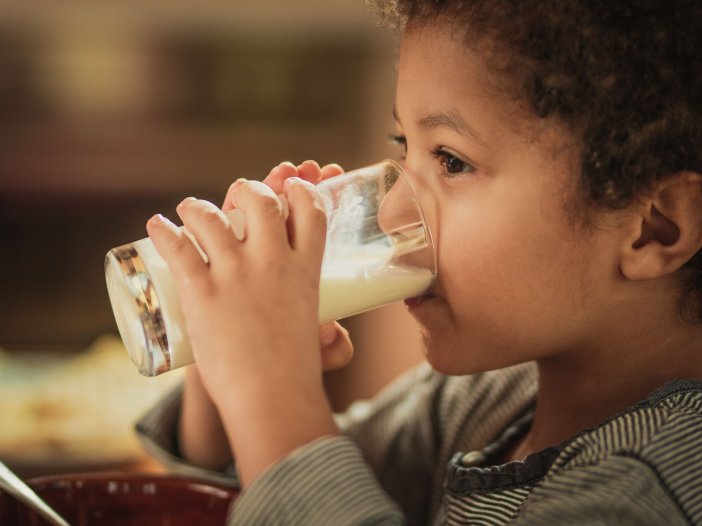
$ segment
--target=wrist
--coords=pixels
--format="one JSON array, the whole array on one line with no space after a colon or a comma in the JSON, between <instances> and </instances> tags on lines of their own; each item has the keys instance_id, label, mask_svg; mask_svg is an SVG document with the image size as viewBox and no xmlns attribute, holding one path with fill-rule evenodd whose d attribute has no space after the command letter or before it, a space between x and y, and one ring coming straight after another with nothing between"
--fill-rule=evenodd
<instances>
[{"instance_id":1,"label":"wrist","mask_svg":"<svg viewBox=\"0 0 702 526\"><path fill-rule=\"evenodd\" d=\"M178 431L180 454L191 463L209 469L222 469L232 458L232 453L217 409L210 398L202 382L195 365L187 369Z\"/></svg>"},{"instance_id":2,"label":"wrist","mask_svg":"<svg viewBox=\"0 0 702 526\"><path fill-rule=\"evenodd\" d=\"M223 421L226 432L236 457L242 481L246 486L261 472L298 448L325 436L337 435L339 431L336 425L320 379L318 386L302 385L297 386L289 382L275 382L249 390L232 389L228 395L218 400L218 409Z\"/></svg>"}]
</instances>

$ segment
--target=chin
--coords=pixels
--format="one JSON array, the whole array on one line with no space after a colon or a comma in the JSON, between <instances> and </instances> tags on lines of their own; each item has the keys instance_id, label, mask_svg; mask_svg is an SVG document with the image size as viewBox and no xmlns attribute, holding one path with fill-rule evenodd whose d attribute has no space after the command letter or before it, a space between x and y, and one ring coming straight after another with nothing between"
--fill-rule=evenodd
<instances>
[{"instance_id":1,"label":"chin","mask_svg":"<svg viewBox=\"0 0 702 526\"><path fill-rule=\"evenodd\" d=\"M448 376L460 376L479 373L504 367L511 364L496 359L496 354L487 349L479 349L469 342L446 339L447 332L439 333L440 337L432 337L430 332L422 330L422 351L426 360L435 371Z\"/></svg>"},{"instance_id":2,"label":"chin","mask_svg":"<svg viewBox=\"0 0 702 526\"><path fill-rule=\"evenodd\" d=\"M466 371L465 365L461 363L463 360L461 354L461 349L457 346L452 345L447 342L441 342L429 336L426 332L422 331L422 351L427 361L433 369L442 374L452 376L468 374L474 371Z\"/></svg>"},{"instance_id":3,"label":"chin","mask_svg":"<svg viewBox=\"0 0 702 526\"><path fill-rule=\"evenodd\" d=\"M435 371L448 375L456 375L465 374L457 365L461 362L462 346L457 342L451 341L456 329L446 322L452 318L446 311L446 304L439 299L431 296L427 296L420 298L416 298L406 302L409 312L419 325L422 342L422 351L427 361Z\"/></svg>"},{"instance_id":4,"label":"chin","mask_svg":"<svg viewBox=\"0 0 702 526\"><path fill-rule=\"evenodd\" d=\"M462 370L460 370L450 363L442 360L433 359L433 356L430 354L426 354L426 359L430 366L437 372L447 376L459 376L463 375L468 374Z\"/></svg>"}]
</instances>

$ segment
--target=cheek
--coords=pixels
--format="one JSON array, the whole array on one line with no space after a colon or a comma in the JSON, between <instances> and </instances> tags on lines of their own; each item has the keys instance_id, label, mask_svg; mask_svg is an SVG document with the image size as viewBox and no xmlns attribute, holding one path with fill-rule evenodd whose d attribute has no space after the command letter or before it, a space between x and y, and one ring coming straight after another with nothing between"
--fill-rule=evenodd
<instances>
[{"instance_id":1,"label":"cheek","mask_svg":"<svg viewBox=\"0 0 702 526\"><path fill-rule=\"evenodd\" d=\"M483 222L482 228L465 227L442 232L439 259L441 285L454 315L473 330L501 333L510 325L509 331L542 330L547 319L554 319L562 313L573 310L582 299L586 257L583 248L556 231L540 226L515 223L506 224Z\"/></svg>"},{"instance_id":2,"label":"cheek","mask_svg":"<svg viewBox=\"0 0 702 526\"><path fill-rule=\"evenodd\" d=\"M478 294L487 288L501 288L525 272L525 251L520 238L514 228L505 229L488 218L479 224L470 220L452 223L458 226L442 230L440 240L438 253L441 282L447 293L455 293L459 297L469 293Z\"/></svg>"}]
</instances>

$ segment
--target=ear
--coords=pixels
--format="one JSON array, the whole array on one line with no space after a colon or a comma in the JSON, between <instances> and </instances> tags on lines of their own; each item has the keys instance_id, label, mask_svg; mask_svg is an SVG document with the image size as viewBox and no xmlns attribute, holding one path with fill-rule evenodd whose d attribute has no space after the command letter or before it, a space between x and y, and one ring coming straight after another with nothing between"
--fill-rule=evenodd
<instances>
[{"instance_id":1,"label":"ear","mask_svg":"<svg viewBox=\"0 0 702 526\"><path fill-rule=\"evenodd\" d=\"M622 273L630 280L642 280L653 279L674 273L680 268L702 248L702 175L694 172L682 172L664 180L637 208L629 232L622 248L620 264Z\"/></svg>"}]
</instances>

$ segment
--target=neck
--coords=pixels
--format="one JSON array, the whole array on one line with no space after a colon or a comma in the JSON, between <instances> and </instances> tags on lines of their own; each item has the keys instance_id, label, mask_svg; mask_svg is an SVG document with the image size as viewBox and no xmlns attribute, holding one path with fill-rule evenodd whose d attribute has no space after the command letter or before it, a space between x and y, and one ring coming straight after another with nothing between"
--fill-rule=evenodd
<instances>
[{"instance_id":1,"label":"neck","mask_svg":"<svg viewBox=\"0 0 702 526\"><path fill-rule=\"evenodd\" d=\"M586 428L593 427L644 398L668 381L677 378L702 378L702 328L685 326L675 319L676 328L662 331L663 322L652 330L639 332L637 338L608 338L610 345L602 345L562 354L538 362L539 382L535 415L531 429L510 454L511 459L521 459L529 454L560 443ZM612 345L612 341L622 342Z\"/></svg>"}]
</instances>

